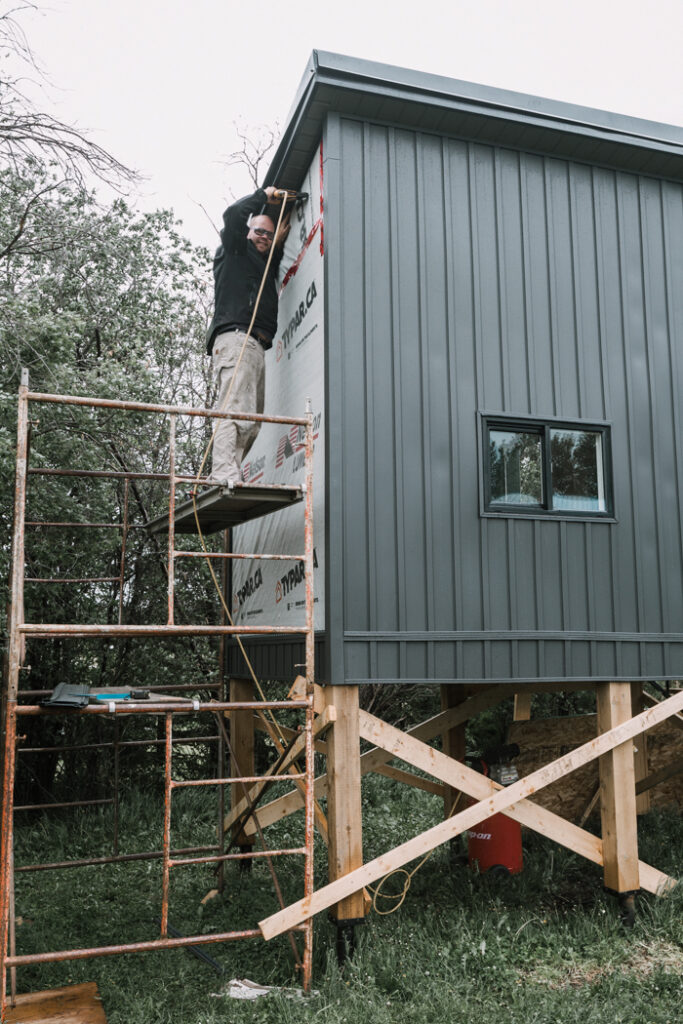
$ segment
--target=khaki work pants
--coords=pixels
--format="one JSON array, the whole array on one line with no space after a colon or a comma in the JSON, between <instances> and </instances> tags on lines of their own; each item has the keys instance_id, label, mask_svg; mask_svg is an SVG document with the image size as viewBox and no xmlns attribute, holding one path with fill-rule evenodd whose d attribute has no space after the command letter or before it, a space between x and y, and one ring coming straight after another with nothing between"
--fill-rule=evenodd
<instances>
[{"instance_id":1,"label":"khaki work pants","mask_svg":"<svg viewBox=\"0 0 683 1024\"><path fill-rule=\"evenodd\" d=\"M214 342L212 360L218 383L218 395L214 408L219 411L262 413L264 406L265 372L264 350L260 342L241 331L232 331L217 335ZM211 478L218 483L235 482L241 480L241 462L254 443L261 424L257 422L229 420L216 420L217 427L213 441ZM244 349L236 376L235 371L244 344Z\"/></svg>"}]
</instances>

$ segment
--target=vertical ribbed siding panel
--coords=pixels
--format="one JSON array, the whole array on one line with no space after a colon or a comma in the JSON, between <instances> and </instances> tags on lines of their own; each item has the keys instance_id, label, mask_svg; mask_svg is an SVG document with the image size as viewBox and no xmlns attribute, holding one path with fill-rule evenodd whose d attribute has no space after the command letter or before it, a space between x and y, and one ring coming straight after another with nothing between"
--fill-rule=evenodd
<instances>
[{"instance_id":1,"label":"vertical ribbed siding panel","mask_svg":"<svg viewBox=\"0 0 683 1024\"><path fill-rule=\"evenodd\" d=\"M504 372L508 382L503 384L504 410L513 414L519 410L526 411L532 407L536 386L535 366L530 357L530 344L533 336L529 329L529 262L525 239L525 225L528 214L523 201L526 190L523 178L525 168L521 155L513 152L501 152L498 156L498 185L499 287L503 312L501 338ZM535 551L534 527L531 522L507 520L506 536L508 577L510 582L494 577L490 582L501 596L507 594L507 609L499 608L501 622L505 614L509 629L522 629L525 622L536 619L537 597L533 570Z\"/></svg>"},{"instance_id":2,"label":"vertical ribbed siding panel","mask_svg":"<svg viewBox=\"0 0 683 1024\"><path fill-rule=\"evenodd\" d=\"M635 567L635 539L630 449L631 441L628 419L624 345L624 321L622 303L622 265L620 255L616 176L610 172L595 171L593 197L596 221L597 280L600 296L601 320L601 339L607 400L606 417L613 425L611 436L612 445L614 504L619 529L609 529L611 588L606 603L615 610L613 628L628 632L637 630L638 616Z\"/></svg>"},{"instance_id":3,"label":"vertical ribbed siding panel","mask_svg":"<svg viewBox=\"0 0 683 1024\"><path fill-rule=\"evenodd\" d=\"M401 348L396 342L400 329L400 289L398 261L394 257L399 235L398 230L402 209L397 182L397 164L394 142L395 133L392 128L387 135L389 174L387 185L390 199L391 233L392 245L388 257L388 273L391 283L391 306L392 344L394 352L393 371L388 378L394 400L394 412L393 425L395 438L394 457L391 467L394 475L389 488L382 496L383 500L389 501L393 500L396 511L396 525L395 554L397 566L397 599L395 629L400 631L406 605L406 594L409 583L403 570L402 556L405 527L403 504L397 498L404 486L403 467L403 438L404 422L403 413L399 399L402 373ZM398 663L398 678L408 677L406 658L407 643L399 642L395 656Z\"/></svg>"},{"instance_id":4,"label":"vertical ribbed siding panel","mask_svg":"<svg viewBox=\"0 0 683 1024\"><path fill-rule=\"evenodd\" d=\"M378 575L381 571L377 550L375 545L377 532L377 468L383 456L380 434L376 428L392 414L380 401L383 396L376 383L379 371L374 346L365 346L364 385L358 382L358 391L363 393L365 409L365 447L367 482L365 505L367 548L367 571L365 580L367 596L367 620L372 631L378 630ZM363 300L363 319L364 337L375 337L375 310L378 305L380 319L387 307L386 294L377 294L376 284L387 286L384 281L376 282L372 268L375 257L373 246L376 238L386 245L386 225L377 224L376 213L383 211L377 195L372 194L364 185L366 179L372 180L372 157L368 132L362 127L362 160L360 170L363 183L363 275L364 279ZM377 644L371 643L366 646L367 662L367 675L372 678L378 675ZM360 509L356 509L353 514L357 515Z\"/></svg>"},{"instance_id":5,"label":"vertical ribbed siding panel","mask_svg":"<svg viewBox=\"0 0 683 1024\"><path fill-rule=\"evenodd\" d=\"M624 364L624 379L626 402L624 425L628 443L628 461L616 463L624 477L624 497L630 505L633 541L634 587L637 605L636 631L647 630L653 617L647 601L648 572L656 562L656 547L652 516L653 495L650 475L652 446L650 410L642 404L643 385L648 391L647 378L648 371L644 335L642 260L637 178L619 173L616 177L619 256L623 335L621 342ZM630 479L625 473L630 469Z\"/></svg>"},{"instance_id":6,"label":"vertical ribbed siding panel","mask_svg":"<svg viewBox=\"0 0 683 1024\"><path fill-rule=\"evenodd\" d=\"M610 403L604 343L605 324L600 282L598 234L593 171L588 168L577 168L574 176L573 207L575 222L575 242L574 257L577 264L577 309L580 326L580 341L582 349L582 409L586 409L586 415L601 419L609 418ZM587 628L592 631L611 631L614 627L613 605L614 599L610 535L602 525L585 524L586 550L586 574Z\"/></svg>"},{"instance_id":7,"label":"vertical ribbed siding panel","mask_svg":"<svg viewBox=\"0 0 683 1024\"><path fill-rule=\"evenodd\" d=\"M499 337L496 242L494 159L494 149L473 144L469 148L470 163L469 172L474 311L477 392L468 400L474 403L473 413L479 408L500 408L503 400L500 376L499 351L496 343ZM483 520L479 526L481 539L476 548L479 556L481 615L477 629L490 630L496 611L490 584L490 560L500 558L500 544L495 543L502 533L498 528L501 524ZM478 664L476 652L472 649L464 671L488 676L491 667L486 663ZM466 493L471 494L471 479L466 484ZM472 522L472 527L475 531L478 525Z\"/></svg>"},{"instance_id":8,"label":"vertical ribbed siding panel","mask_svg":"<svg viewBox=\"0 0 683 1024\"><path fill-rule=\"evenodd\" d=\"M425 449L431 454L424 462L423 492L429 497L425 503L427 536L426 551L427 620L431 629L453 629L455 614L453 587L455 556L453 544L453 471L455 456L451 443L452 392L450 385L450 355L448 301L448 273L452 258L447 248L443 143L439 138L429 137L423 143L419 174L422 198L420 209L424 255L421 267L421 285L426 299L421 308L421 342L423 354L425 401L424 410Z\"/></svg>"},{"instance_id":9,"label":"vertical ribbed siding panel","mask_svg":"<svg viewBox=\"0 0 683 1024\"><path fill-rule=\"evenodd\" d=\"M334 472L337 466L341 477L341 508L335 512L342 531L341 541L344 561L343 629L366 627L370 620L370 600L367 570L371 554L368 538L368 491L371 486L368 470L367 438L370 394L367 390L365 300L365 271L366 263L364 154L362 124L344 123L340 136L339 189L339 237L327 243L339 247L340 302L343 313L337 324L337 309L330 308L327 319L335 322L327 344L339 343L341 351L335 354L341 373L339 381L330 380L329 390L334 392L334 403L340 402L340 424L330 423L330 430L341 429L344 434L331 438L330 447L340 448L341 463L336 458L329 472ZM354 649L352 663L345 661L344 672L359 677L369 677L368 647ZM350 377L346 371L348 366L355 366L355 373ZM343 425L353 425L353 430L346 429Z\"/></svg>"},{"instance_id":10,"label":"vertical ribbed siding panel","mask_svg":"<svg viewBox=\"0 0 683 1024\"><path fill-rule=\"evenodd\" d=\"M370 506L370 539L374 571L370 581L372 629L397 630L401 575L398 570L397 514L395 473L397 440L395 429L396 407L392 382L396 374L395 361L401 356L394 342L392 277L390 273L378 274L377 267L391 268L394 227L389 182L388 130L366 132L364 141L366 173L370 182L378 182L378 189L366 189L365 202L366 244L368 256L366 267L366 316L368 359L372 378L370 415L374 448L368 452L370 477L373 482Z\"/></svg>"},{"instance_id":11,"label":"vertical ribbed siding panel","mask_svg":"<svg viewBox=\"0 0 683 1024\"><path fill-rule=\"evenodd\" d=\"M400 375L396 381L396 404L401 423L400 470L394 499L403 509L403 536L399 537L399 572L403 573L406 583L403 606L399 611L399 629L404 630L422 630L427 628L426 613L427 602L425 568L426 560L425 520L426 510L423 463L429 454L425 446L424 419L424 354L421 333L421 310L426 297L420 294L421 264L426 254L420 250L419 197L417 187L417 138L412 132L394 132L395 182L398 213L392 259L397 265L397 296L398 318L394 326L394 343L400 351ZM412 673L411 658L420 666L421 651L409 650L407 672Z\"/></svg>"},{"instance_id":12,"label":"vertical ribbed siding panel","mask_svg":"<svg viewBox=\"0 0 683 1024\"><path fill-rule=\"evenodd\" d=\"M614 414L609 373L608 341L611 325L608 319L603 245L604 241L604 231L608 231L607 223L603 218L599 187L595 180L602 180L598 173L592 170L590 201L593 231L592 247L594 254L594 288L596 296L596 347L600 370L603 398L603 415L608 421ZM619 598L614 554L616 531L610 530L607 540L596 537L596 543L592 548L592 558L594 601L594 613L592 629L609 632L616 630L617 613L616 602ZM615 663L615 675L620 674L619 666Z\"/></svg>"},{"instance_id":13,"label":"vertical ribbed siding panel","mask_svg":"<svg viewBox=\"0 0 683 1024\"><path fill-rule=\"evenodd\" d=\"M671 483L672 496L667 506L669 530L668 544L671 552L679 554L683 563L683 513L682 500L683 478L683 425L681 421L680 397L683 392L683 358L676 340L683 337L683 191L664 182L661 187L662 254L664 269L664 301L669 364L668 371L668 391L672 409L673 469ZM668 579L668 592L666 596L666 608L665 629L678 630L683 619L683 597L680 592L683 581L683 574L670 573ZM672 557L671 564L678 564Z\"/></svg>"},{"instance_id":14,"label":"vertical ribbed siding panel","mask_svg":"<svg viewBox=\"0 0 683 1024\"><path fill-rule=\"evenodd\" d=\"M682 555L678 516L673 511L678 509L678 475L676 471L680 451L676 428L678 396L672 389L672 361L677 355L670 343L667 293L669 289L665 248L661 184L643 179L640 184L641 235L643 240L643 280L645 300L645 332L649 370L649 403L652 410L652 436L653 505L656 533L657 560L662 569L653 580L653 588L662 611L657 630L674 631L680 627L683 602L681 577L664 571L666 564L680 564ZM678 280L678 290L683 289L683 277Z\"/></svg>"},{"instance_id":15,"label":"vertical ribbed siding panel","mask_svg":"<svg viewBox=\"0 0 683 1024\"><path fill-rule=\"evenodd\" d=\"M343 343L345 324L341 315L344 282L342 221L344 210L341 151L342 151L340 119L332 114L326 121L323 139L323 155L322 178L324 230L325 320L325 464L325 541L326 561L325 584L325 637L324 662L316 667L319 680L326 683L342 683L346 677L344 638L344 594L346 586L347 562L343 539L344 482L342 476L343 454L343 407L341 391L344 377Z\"/></svg>"},{"instance_id":16,"label":"vertical ribbed siding panel","mask_svg":"<svg viewBox=\"0 0 683 1024\"><path fill-rule=\"evenodd\" d=\"M354 495L353 505L345 500L343 509L345 550L351 543L357 562L367 568L370 554L367 531L368 517L368 493L371 482L369 474L369 427L373 381L368 380L368 357L366 311L366 262L369 256L366 238L363 127L355 124L353 132L347 131L342 134L341 168L344 209L342 220L342 293L344 304L343 359L358 369L354 379L344 381L342 395L344 424L353 425L353 431L345 431L343 455L343 477L345 494ZM353 627L354 617L359 622L368 623L370 619L370 602L367 571L352 577L345 591L345 622ZM352 302L346 302L346 296L353 296Z\"/></svg>"},{"instance_id":17,"label":"vertical ribbed siding panel","mask_svg":"<svg viewBox=\"0 0 683 1024\"><path fill-rule=\"evenodd\" d=\"M473 514L470 481L477 476L479 446L472 398L477 394L478 364L476 352L473 247L471 220L469 152L466 143L447 141L445 145L445 194L446 258L449 308L448 325L449 390L450 396L449 445L453 479L452 529L455 605L454 628L459 631L476 629L481 620L482 582L479 570L481 538L476 518ZM457 675L462 673L461 656L458 651Z\"/></svg>"}]
</instances>

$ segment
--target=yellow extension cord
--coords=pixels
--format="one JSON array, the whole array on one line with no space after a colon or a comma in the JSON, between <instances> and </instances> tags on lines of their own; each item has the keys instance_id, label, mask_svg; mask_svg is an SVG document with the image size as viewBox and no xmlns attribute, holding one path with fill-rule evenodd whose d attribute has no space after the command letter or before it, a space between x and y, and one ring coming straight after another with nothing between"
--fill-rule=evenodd
<instances>
[{"instance_id":1,"label":"yellow extension cord","mask_svg":"<svg viewBox=\"0 0 683 1024\"><path fill-rule=\"evenodd\" d=\"M435 851L433 848L425 855L411 871L401 867L393 870L383 877L376 887L366 886L373 895L373 911L382 916L387 916L398 910L405 900L413 878ZM406 878L402 891L396 894L381 893L382 888L391 876L404 874ZM396 905L387 910L382 910L377 906L377 901L380 897L384 899L397 901ZM454 814L459 804L462 793L458 792L446 820Z\"/></svg>"}]
</instances>

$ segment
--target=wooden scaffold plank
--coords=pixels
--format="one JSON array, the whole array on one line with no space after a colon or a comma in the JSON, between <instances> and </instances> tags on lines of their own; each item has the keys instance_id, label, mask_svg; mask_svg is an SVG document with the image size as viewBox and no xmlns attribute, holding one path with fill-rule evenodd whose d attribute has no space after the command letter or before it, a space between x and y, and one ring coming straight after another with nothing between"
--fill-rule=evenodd
<instances>
[{"instance_id":1,"label":"wooden scaffold plank","mask_svg":"<svg viewBox=\"0 0 683 1024\"><path fill-rule=\"evenodd\" d=\"M32 993L17 995L15 1006L7 1008L6 1024L74 1024L107 1024L106 1018L98 991L97 984L92 982Z\"/></svg>"}]
</instances>

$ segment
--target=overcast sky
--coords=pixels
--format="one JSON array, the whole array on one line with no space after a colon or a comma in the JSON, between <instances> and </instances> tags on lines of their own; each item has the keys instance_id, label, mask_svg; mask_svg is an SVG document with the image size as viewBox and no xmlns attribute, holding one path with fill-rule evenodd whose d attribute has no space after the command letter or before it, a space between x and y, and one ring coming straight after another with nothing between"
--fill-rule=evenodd
<instances>
[{"instance_id":1,"label":"overcast sky","mask_svg":"<svg viewBox=\"0 0 683 1024\"><path fill-rule=\"evenodd\" d=\"M202 205L217 224L231 189L238 195L250 191L248 180L221 167L221 160L235 148L233 122L284 124L312 49L321 49L678 125L683 125L683 0L420 0L414 4L348 0L333 4L310 0L290 0L282 4L224 0L45 0L39 12L22 15L22 24L51 81L49 110L62 119L76 124L121 160L147 176L139 206L173 208L192 241L213 247L217 237Z\"/></svg>"}]
</instances>

